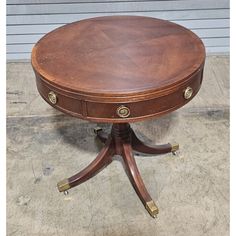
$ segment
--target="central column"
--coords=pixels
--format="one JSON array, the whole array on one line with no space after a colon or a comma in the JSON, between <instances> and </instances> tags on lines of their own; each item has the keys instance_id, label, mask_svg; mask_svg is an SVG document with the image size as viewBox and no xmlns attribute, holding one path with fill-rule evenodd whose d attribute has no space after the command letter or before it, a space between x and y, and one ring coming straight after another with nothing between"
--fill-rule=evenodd
<instances>
[{"instance_id":1,"label":"central column","mask_svg":"<svg viewBox=\"0 0 236 236\"><path fill-rule=\"evenodd\" d=\"M121 155L122 155L123 149L123 144L126 143L131 143L131 128L129 124L130 123L119 123L117 124L113 124L112 126L111 135L115 143L116 154Z\"/></svg>"}]
</instances>

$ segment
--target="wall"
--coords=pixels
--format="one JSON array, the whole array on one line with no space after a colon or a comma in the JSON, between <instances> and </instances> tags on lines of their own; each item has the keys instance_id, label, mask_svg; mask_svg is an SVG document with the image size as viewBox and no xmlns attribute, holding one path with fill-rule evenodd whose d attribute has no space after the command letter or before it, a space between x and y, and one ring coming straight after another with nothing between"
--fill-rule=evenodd
<instances>
[{"instance_id":1,"label":"wall","mask_svg":"<svg viewBox=\"0 0 236 236\"><path fill-rule=\"evenodd\" d=\"M169 1L162 1L114 0L53 0L7 0L7 60L29 59L32 47L44 34L64 24L82 19L99 16L110 15L140 15L166 19L187 27L196 33L203 41L206 47L208 53L229 53L229 0L191 0L185 1L181 0Z\"/></svg>"}]
</instances>

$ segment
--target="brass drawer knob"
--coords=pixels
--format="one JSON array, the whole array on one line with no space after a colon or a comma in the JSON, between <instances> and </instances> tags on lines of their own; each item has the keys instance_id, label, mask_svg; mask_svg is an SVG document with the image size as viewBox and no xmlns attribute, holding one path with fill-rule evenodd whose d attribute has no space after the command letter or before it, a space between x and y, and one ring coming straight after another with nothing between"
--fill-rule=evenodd
<instances>
[{"instance_id":1,"label":"brass drawer knob","mask_svg":"<svg viewBox=\"0 0 236 236\"><path fill-rule=\"evenodd\" d=\"M52 104L56 104L57 102L57 98L56 94L52 91L51 90L48 94L48 98L49 100Z\"/></svg>"},{"instance_id":2,"label":"brass drawer knob","mask_svg":"<svg viewBox=\"0 0 236 236\"><path fill-rule=\"evenodd\" d=\"M130 113L130 111L128 107L121 105L123 106L118 107L117 110L117 115L122 118L126 118L129 117Z\"/></svg>"},{"instance_id":3,"label":"brass drawer knob","mask_svg":"<svg viewBox=\"0 0 236 236\"><path fill-rule=\"evenodd\" d=\"M191 87L187 87L184 91L184 98L186 99L190 99L191 98L193 93L193 89Z\"/></svg>"}]
</instances>

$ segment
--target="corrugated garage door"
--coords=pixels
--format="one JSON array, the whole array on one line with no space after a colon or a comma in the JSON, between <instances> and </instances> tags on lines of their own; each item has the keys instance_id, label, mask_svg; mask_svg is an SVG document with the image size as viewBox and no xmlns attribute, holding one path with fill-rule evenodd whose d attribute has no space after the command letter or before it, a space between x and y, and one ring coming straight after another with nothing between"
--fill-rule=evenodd
<instances>
[{"instance_id":1,"label":"corrugated garage door","mask_svg":"<svg viewBox=\"0 0 236 236\"><path fill-rule=\"evenodd\" d=\"M208 53L229 53L229 0L192 0L184 1L180 0L174 1L157 1L105 0L68 0L56 0L52 1L48 0L7 0L7 60L29 59L32 48L35 42L46 33L64 24L82 19L99 16L110 15L140 15L166 19L182 25L190 29L200 36L204 42Z\"/></svg>"}]
</instances>

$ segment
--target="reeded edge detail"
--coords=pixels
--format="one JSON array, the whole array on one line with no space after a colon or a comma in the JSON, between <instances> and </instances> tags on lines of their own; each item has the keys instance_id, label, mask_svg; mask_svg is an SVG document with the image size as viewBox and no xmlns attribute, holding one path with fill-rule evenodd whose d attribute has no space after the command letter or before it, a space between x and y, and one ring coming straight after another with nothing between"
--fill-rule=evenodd
<instances>
[{"instance_id":1,"label":"reeded edge detail","mask_svg":"<svg viewBox=\"0 0 236 236\"><path fill-rule=\"evenodd\" d=\"M64 180L58 182L57 185L59 191L62 192L63 192L71 188L71 185L70 187L68 179L64 179Z\"/></svg>"},{"instance_id":2,"label":"reeded edge detail","mask_svg":"<svg viewBox=\"0 0 236 236\"><path fill-rule=\"evenodd\" d=\"M57 84L53 81L49 81L45 76L38 71L35 71L37 81L39 81L47 84L47 86L54 87L52 88L59 90L61 94L78 99L78 97L82 98L82 100L86 100L98 102L99 101L104 102L108 102L113 101L114 97L118 99L117 102L127 103L128 102L132 99L132 101L137 102L145 100L149 100L165 96L171 94L173 91L173 86L167 85L162 87L164 88L160 89L148 89L144 91L139 91L134 94L133 93L127 94L123 97L122 94L116 95L110 94L104 95L106 94L103 94L102 98L100 93L94 93L93 91L83 92L85 91L74 90L70 88ZM175 89L177 88L177 84L180 87L190 83L195 80L195 76L199 76L203 71L205 61L203 61L199 67L199 68L195 70L195 71L184 78L175 85L174 88ZM200 85L198 89L195 93L196 95L201 86Z\"/></svg>"},{"instance_id":3,"label":"reeded edge detail","mask_svg":"<svg viewBox=\"0 0 236 236\"><path fill-rule=\"evenodd\" d=\"M154 218L156 218L158 213L159 213L159 209L158 208L152 199L151 201L147 202L146 201L146 206L145 206L150 215Z\"/></svg>"}]
</instances>

